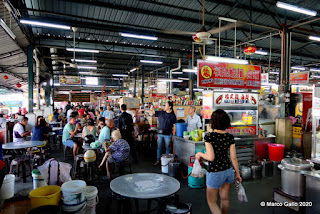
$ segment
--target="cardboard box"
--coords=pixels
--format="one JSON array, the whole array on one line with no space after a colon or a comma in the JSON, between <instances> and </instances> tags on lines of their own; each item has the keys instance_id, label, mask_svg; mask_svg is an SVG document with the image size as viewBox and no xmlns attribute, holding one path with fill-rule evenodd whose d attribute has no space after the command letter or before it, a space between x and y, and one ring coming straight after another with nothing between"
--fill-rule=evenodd
<instances>
[{"instance_id":1,"label":"cardboard box","mask_svg":"<svg viewBox=\"0 0 320 214\"><path fill-rule=\"evenodd\" d=\"M137 98L124 97L122 98L121 98L119 102L120 106L123 104L126 104L127 106L127 108L137 108L141 107L139 105L139 99Z\"/></svg>"},{"instance_id":2,"label":"cardboard box","mask_svg":"<svg viewBox=\"0 0 320 214\"><path fill-rule=\"evenodd\" d=\"M151 125L157 125L157 117L148 117L147 120L148 118L148 123Z\"/></svg>"}]
</instances>

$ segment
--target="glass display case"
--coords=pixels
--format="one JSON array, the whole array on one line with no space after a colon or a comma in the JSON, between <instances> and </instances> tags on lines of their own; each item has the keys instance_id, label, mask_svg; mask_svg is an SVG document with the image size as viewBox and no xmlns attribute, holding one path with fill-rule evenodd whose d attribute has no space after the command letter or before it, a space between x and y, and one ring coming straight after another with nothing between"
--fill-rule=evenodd
<instances>
[{"instance_id":1,"label":"glass display case","mask_svg":"<svg viewBox=\"0 0 320 214\"><path fill-rule=\"evenodd\" d=\"M258 136L258 120L259 116L258 105L258 93L233 92L209 91L203 91L203 119L204 127L206 127L206 131L210 131L210 125L209 125L212 113L214 111L218 109L222 109L226 111L230 118L231 122L231 127L226 131L236 136Z\"/></svg>"},{"instance_id":2,"label":"glass display case","mask_svg":"<svg viewBox=\"0 0 320 214\"><path fill-rule=\"evenodd\" d=\"M320 86L318 85L314 85L313 87L313 91L312 104L313 102L312 109L312 148L311 157L312 161L313 161L320 164Z\"/></svg>"}]
</instances>

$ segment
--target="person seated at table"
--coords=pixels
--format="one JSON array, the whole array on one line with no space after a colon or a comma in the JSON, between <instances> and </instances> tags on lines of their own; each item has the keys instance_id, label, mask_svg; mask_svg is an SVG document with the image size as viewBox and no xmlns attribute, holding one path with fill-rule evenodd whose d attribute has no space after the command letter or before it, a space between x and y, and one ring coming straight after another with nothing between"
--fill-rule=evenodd
<instances>
[{"instance_id":1,"label":"person seated at table","mask_svg":"<svg viewBox=\"0 0 320 214\"><path fill-rule=\"evenodd\" d=\"M46 137L46 134L48 134L47 124L45 120L45 119L41 118L39 124L34 126L32 130L32 134L31 141L44 141Z\"/></svg>"},{"instance_id":2,"label":"person seated at table","mask_svg":"<svg viewBox=\"0 0 320 214\"><path fill-rule=\"evenodd\" d=\"M88 115L90 115L90 118L94 120L95 118L95 117L92 111L89 111L88 107L86 107L87 116Z\"/></svg>"},{"instance_id":3,"label":"person seated at table","mask_svg":"<svg viewBox=\"0 0 320 214\"><path fill-rule=\"evenodd\" d=\"M53 113L53 119L54 121L58 121L59 117L59 114L57 109L55 109Z\"/></svg>"},{"instance_id":4,"label":"person seated at table","mask_svg":"<svg viewBox=\"0 0 320 214\"><path fill-rule=\"evenodd\" d=\"M114 130L117 130L116 126L115 128L115 123L113 119L108 119L106 122L106 124L110 130L111 134Z\"/></svg>"},{"instance_id":5,"label":"person seated at table","mask_svg":"<svg viewBox=\"0 0 320 214\"><path fill-rule=\"evenodd\" d=\"M80 106L82 107L77 111L79 112L79 116L82 117L84 114L85 110L84 106Z\"/></svg>"},{"instance_id":6,"label":"person seated at table","mask_svg":"<svg viewBox=\"0 0 320 214\"><path fill-rule=\"evenodd\" d=\"M0 129L5 129L6 120L3 116L3 114L0 114Z\"/></svg>"},{"instance_id":7,"label":"person seated at table","mask_svg":"<svg viewBox=\"0 0 320 214\"><path fill-rule=\"evenodd\" d=\"M80 121L80 122L83 127L87 126L88 120L89 118L90 120L90 115L84 114Z\"/></svg>"},{"instance_id":8,"label":"person seated at table","mask_svg":"<svg viewBox=\"0 0 320 214\"><path fill-rule=\"evenodd\" d=\"M74 110L74 106L71 106L69 110L67 112L67 121L69 122L70 117L72 113Z\"/></svg>"},{"instance_id":9,"label":"person seated at table","mask_svg":"<svg viewBox=\"0 0 320 214\"><path fill-rule=\"evenodd\" d=\"M99 110L97 110L95 111L96 121L97 125L99 123L99 119L102 117Z\"/></svg>"},{"instance_id":10,"label":"person seated at table","mask_svg":"<svg viewBox=\"0 0 320 214\"><path fill-rule=\"evenodd\" d=\"M102 143L108 140L110 140L111 136L110 135L111 131L110 133L110 129L107 125L106 127L105 120L105 118L103 117L99 119L99 125L98 123L100 130L100 132L98 140Z\"/></svg>"},{"instance_id":11,"label":"person seated at table","mask_svg":"<svg viewBox=\"0 0 320 214\"><path fill-rule=\"evenodd\" d=\"M100 110L100 115L103 117L104 112L103 107L100 107L99 112Z\"/></svg>"},{"instance_id":12,"label":"person seated at table","mask_svg":"<svg viewBox=\"0 0 320 214\"><path fill-rule=\"evenodd\" d=\"M16 123L14 126L13 131L13 142L24 142L24 137L27 137L25 136L30 135L31 131L25 131L25 127L28 123L28 119L27 117L23 117L20 123Z\"/></svg>"},{"instance_id":13,"label":"person seated at table","mask_svg":"<svg viewBox=\"0 0 320 214\"><path fill-rule=\"evenodd\" d=\"M45 121L46 125L46 132L51 132L52 130L52 126L51 128L50 124ZM40 120L45 118L42 116L37 116L37 120L35 125L39 125L40 124Z\"/></svg>"},{"instance_id":14,"label":"person seated at table","mask_svg":"<svg viewBox=\"0 0 320 214\"><path fill-rule=\"evenodd\" d=\"M84 137L88 135L92 135L96 138L97 129L96 128L94 125L94 120L90 118L89 120L88 118L88 121L87 126L84 127L82 133L82 137L84 140Z\"/></svg>"},{"instance_id":15,"label":"person seated at table","mask_svg":"<svg viewBox=\"0 0 320 214\"><path fill-rule=\"evenodd\" d=\"M72 148L73 148L73 154L75 157L78 153L81 146L81 142L75 142L72 138L76 135L78 130L80 127L79 123L75 125L76 121L76 116L73 114L72 114L69 121L64 128L63 131L62 141L64 145L69 147Z\"/></svg>"},{"instance_id":16,"label":"person seated at table","mask_svg":"<svg viewBox=\"0 0 320 214\"><path fill-rule=\"evenodd\" d=\"M104 147L106 153L104 156L102 161L99 166L99 170L102 170L103 165L106 161L107 178L110 179L110 176L109 163L118 163L127 159L130 153L130 147L128 143L128 142L121 138L121 134L119 130L116 130L112 132L111 136L111 140L113 143L107 149L107 145L105 142Z\"/></svg>"}]
</instances>

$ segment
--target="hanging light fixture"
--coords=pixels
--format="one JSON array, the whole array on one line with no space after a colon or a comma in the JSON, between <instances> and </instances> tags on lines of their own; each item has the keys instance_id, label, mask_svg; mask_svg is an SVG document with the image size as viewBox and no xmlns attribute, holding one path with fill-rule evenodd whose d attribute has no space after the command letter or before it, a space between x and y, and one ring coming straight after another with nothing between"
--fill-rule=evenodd
<instances>
[{"instance_id":1,"label":"hanging light fixture","mask_svg":"<svg viewBox=\"0 0 320 214\"><path fill-rule=\"evenodd\" d=\"M16 86L17 88L21 88L22 85L19 83L17 83Z\"/></svg>"},{"instance_id":2,"label":"hanging light fixture","mask_svg":"<svg viewBox=\"0 0 320 214\"><path fill-rule=\"evenodd\" d=\"M4 78L3 79L7 80L8 78L8 76L6 75L2 77Z\"/></svg>"},{"instance_id":3,"label":"hanging light fixture","mask_svg":"<svg viewBox=\"0 0 320 214\"><path fill-rule=\"evenodd\" d=\"M255 53L257 49L255 45L251 44L248 44L244 49L244 53L247 55L251 55Z\"/></svg>"}]
</instances>

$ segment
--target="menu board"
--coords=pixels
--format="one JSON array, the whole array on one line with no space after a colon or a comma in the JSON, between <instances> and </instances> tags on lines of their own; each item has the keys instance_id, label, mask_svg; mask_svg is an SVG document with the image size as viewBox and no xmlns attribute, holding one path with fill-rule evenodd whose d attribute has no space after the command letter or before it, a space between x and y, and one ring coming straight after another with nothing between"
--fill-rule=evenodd
<instances>
[{"instance_id":1,"label":"menu board","mask_svg":"<svg viewBox=\"0 0 320 214\"><path fill-rule=\"evenodd\" d=\"M207 88L225 88L248 89L261 89L261 66L247 65L232 64L226 63L221 63L198 60L198 87Z\"/></svg>"},{"instance_id":2,"label":"menu board","mask_svg":"<svg viewBox=\"0 0 320 214\"><path fill-rule=\"evenodd\" d=\"M213 109L213 91L203 91L203 110L208 110Z\"/></svg>"},{"instance_id":3,"label":"menu board","mask_svg":"<svg viewBox=\"0 0 320 214\"><path fill-rule=\"evenodd\" d=\"M247 126L243 127L230 127L230 128L226 130L226 132L231 134L235 136L246 135L256 135L256 130L257 132L256 126Z\"/></svg>"},{"instance_id":4,"label":"menu board","mask_svg":"<svg viewBox=\"0 0 320 214\"><path fill-rule=\"evenodd\" d=\"M79 76L59 76L59 83L63 85L79 85L81 84L81 80Z\"/></svg>"},{"instance_id":5,"label":"menu board","mask_svg":"<svg viewBox=\"0 0 320 214\"><path fill-rule=\"evenodd\" d=\"M309 71L305 71L307 72L290 73L290 84L296 84L309 83Z\"/></svg>"},{"instance_id":6,"label":"menu board","mask_svg":"<svg viewBox=\"0 0 320 214\"><path fill-rule=\"evenodd\" d=\"M214 104L215 108L223 106L229 106L227 107L234 106L257 106L258 104L258 94L246 93L229 93L219 92L215 92L214 95Z\"/></svg>"}]
</instances>

